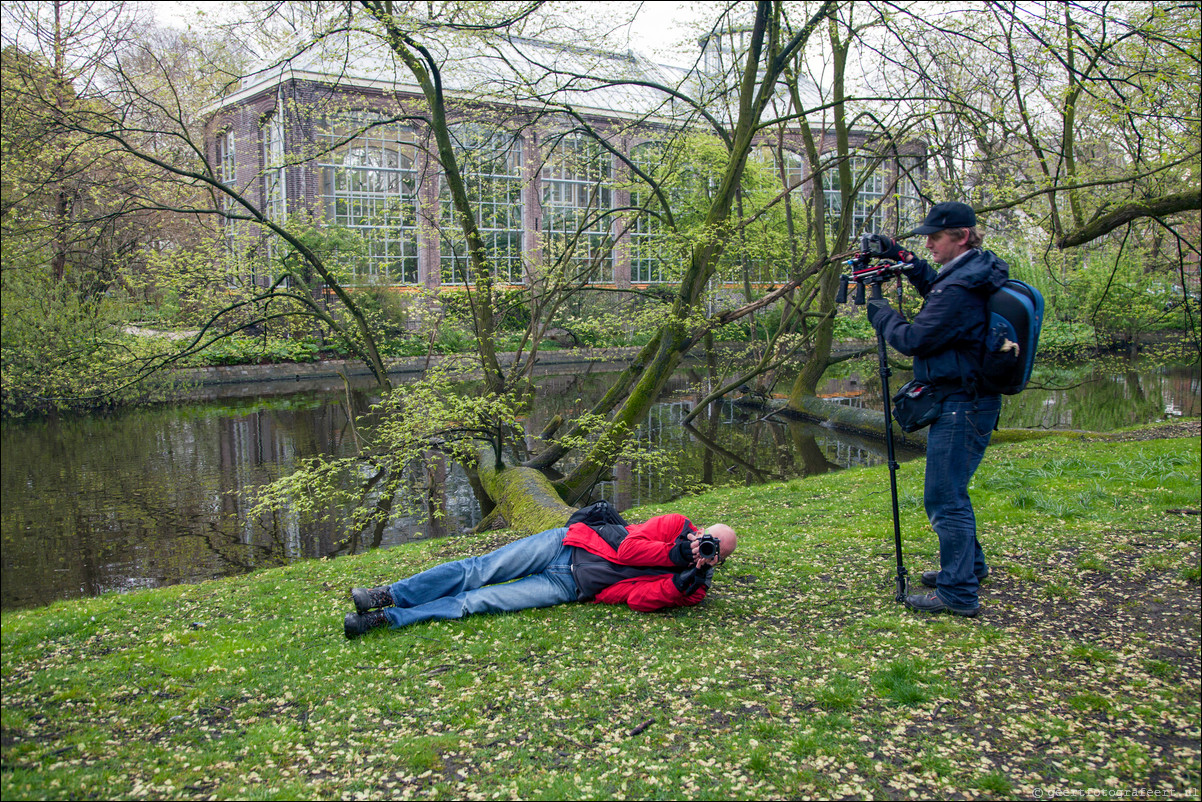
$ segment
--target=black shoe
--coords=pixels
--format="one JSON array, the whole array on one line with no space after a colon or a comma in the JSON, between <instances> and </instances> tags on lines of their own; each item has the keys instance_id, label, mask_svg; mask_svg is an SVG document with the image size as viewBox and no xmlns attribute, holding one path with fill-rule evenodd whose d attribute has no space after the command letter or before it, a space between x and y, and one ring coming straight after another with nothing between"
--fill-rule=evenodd
<instances>
[{"instance_id":1,"label":"black shoe","mask_svg":"<svg viewBox=\"0 0 1202 802\"><path fill-rule=\"evenodd\" d=\"M347 639L353 639L372 629L385 626L389 623L387 618L382 610L373 610L365 613L348 613L344 620L344 633Z\"/></svg>"},{"instance_id":2,"label":"black shoe","mask_svg":"<svg viewBox=\"0 0 1202 802\"><path fill-rule=\"evenodd\" d=\"M928 587L935 588L937 585L937 576L940 571L926 571L921 574L921 583ZM983 575L978 576L978 581L983 582L991 575L991 570L988 566Z\"/></svg>"},{"instance_id":3,"label":"black shoe","mask_svg":"<svg viewBox=\"0 0 1202 802\"><path fill-rule=\"evenodd\" d=\"M373 588L352 588L351 595L359 614L375 608L386 607L394 605L389 586L382 586Z\"/></svg>"},{"instance_id":4,"label":"black shoe","mask_svg":"<svg viewBox=\"0 0 1202 802\"><path fill-rule=\"evenodd\" d=\"M968 610L959 609L948 606L935 594L908 595L905 599L905 605L917 611L935 614L944 612L967 617L975 617L979 611L979 607Z\"/></svg>"}]
</instances>

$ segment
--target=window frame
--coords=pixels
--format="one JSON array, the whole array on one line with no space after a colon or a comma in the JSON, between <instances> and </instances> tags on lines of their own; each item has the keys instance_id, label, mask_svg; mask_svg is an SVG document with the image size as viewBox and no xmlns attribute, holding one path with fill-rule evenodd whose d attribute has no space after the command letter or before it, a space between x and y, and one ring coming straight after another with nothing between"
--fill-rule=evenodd
<instances>
[{"instance_id":1,"label":"window frame","mask_svg":"<svg viewBox=\"0 0 1202 802\"><path fill-rule=\"evenodd\" d=\"M613 211L615 163L613 155L594 139L578 133L557 137L554 145L546 155L540 173L542 212L541 232L545 251L553 253L561 249L567 262L580 268L590 284L615 284L616 260L614 250Z\"/></svg>"},{"instance_id":2,"label":"window frame","mask_svg":"<svg viewBox=\"0 0 1202 802\"><path fill-rule=\"evenodd\" d=\"M525 227L525 175L524 140L522 136L476 123L460 123L451 128L460 170L476 218L477 228L494 281L521 285L525 279L524 245ZM439 172L439 253L441 280L446 284L475 284L475 279L467 253L462 227L458 223L444 172Z\"/></svg>"},{"instance_id":3,"label":"window frame","mask_svg":"<svg viewBox=\"0 0 1202 802\"><path fill-rule=\"evenodd\" d=\"M362 239L365 253L353 267L355 278L397 285L416 285L420 282L418 229L419 185L416 136L413 129L373 110L359 109L326 116L316 138L324 141L325 147L316 162L322 210L328 224L352 231Z\"/></svg>"}]
</instances>

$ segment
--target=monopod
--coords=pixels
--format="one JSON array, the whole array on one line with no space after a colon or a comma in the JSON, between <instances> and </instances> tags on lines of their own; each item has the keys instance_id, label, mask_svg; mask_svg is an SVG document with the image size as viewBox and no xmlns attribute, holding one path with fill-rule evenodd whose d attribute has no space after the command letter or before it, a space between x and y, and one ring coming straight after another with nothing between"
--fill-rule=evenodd
<instances>
[{"instance_id":1,"label":"monopod","mask_svg":"<svg viewBox=\"0 0 1202 802\"><path fill-rule=\"evenodd\" d=\"M897 482L898 463L896 459L893 436L891 401L889 379L891 372L887 361L886 344L883 334L878 330L877 335L879 369L882 386L887 452L890 480L896 561L896 585L895 602L904 603L907 587L907 576L902 553ZM842 275L836 302L841 304L846 302L848 285L853 281L857 284L853 303L858 306L865 305L865 287L869 287L869 300L883 300L882 284L895 275L898 279L898 303L900 308L903 290L901 264L885 263L870 266L871 254L860 252L845 263L852 266L852 276Z\"/></svg>"}]
</instances>

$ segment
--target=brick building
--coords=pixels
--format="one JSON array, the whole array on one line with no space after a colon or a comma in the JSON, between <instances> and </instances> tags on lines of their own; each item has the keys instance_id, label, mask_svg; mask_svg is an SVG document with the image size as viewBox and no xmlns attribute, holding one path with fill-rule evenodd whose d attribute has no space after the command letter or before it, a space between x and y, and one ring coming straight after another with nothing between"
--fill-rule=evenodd
<instances>
[{"instance_id":1,"label":"brick building","mask_svg":"<svg viewBox=\"0 0 1202 802\"><path fill-rule=\"evenodd\" d=\"M580 130L582 121L603 134L610 147L646 168L657 163L660 143L683 124L664 94L636 86L592 84L556 95L580 117L551 113L530 100L523 73L633 78L669 86L685 83L704 92L706 79L738 42L710 40L698 73L655 64L633 52L618 53L513 39L446 62L443 85L454 106L453 136L491 264L500 283L522 284L531 264L560 257L587 274L591 283L612 286L650 285L672 280L654 216L629 211L642 203L621 160ZM422 120L429 111L410 74L379 53L379 45L352 59L331 51L310 53L249 76L211 114L208 125L209 158L222 181L238 189L274 219L305 217L323 228L361 235L359 247L348 249L354 275L350 282L433 288L470 281L462 233L455 221L429 130ZM917 174L921 149L915 143L909 155L879 164L869 153L853 158L853 172L864 178L854 209L856 230L895 228L916 195L906 175ZM226 222L224 229L232 249L253 252L257 284L270 280L272 245L248 228ZM785 150L784 177L808 190L808 168L798 141L795 151ZM829 205L839 206L836 170L823 174ZM773 160L766 142L756 157ZM781 276L764 274L760 281L780 280ZM487 84L489 100L475 90ZM816 88L807 100L820 105Z\"/></svg>"}]
</instances>

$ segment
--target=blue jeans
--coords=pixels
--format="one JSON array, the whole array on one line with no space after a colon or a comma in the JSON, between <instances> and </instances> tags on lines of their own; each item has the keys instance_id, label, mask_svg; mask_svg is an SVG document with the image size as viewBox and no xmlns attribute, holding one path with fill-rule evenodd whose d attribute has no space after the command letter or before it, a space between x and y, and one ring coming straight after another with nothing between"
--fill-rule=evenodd
<instances>
[{"instance_id":1,"label":"blue jeans","mask_svg":"<svg viewBox=\"0 0 1202 802\"><path fill-rule=\"evenodd\" d=\"M572 547L563 544L567 528L556 528L513 542L488 554L443 564L392 584L390 588L395 606L382 610L394 629L433 619L456 619L470 614L503 612L550 606L577 600L577 587L571 572Z\"/></svg>"},{"instance_id":2,"label":"blue jeans","mask_svg":"<svg viewBox=\"0 0 1202 802\"><path fill-rule=\"evenodd\" d=\"M974 401L946 401L941 415L931 426L928 434L924 497L926 512L939 539L941 569L938 575L936 593L946 606L961 610L975 610L979 605L978 594L979 580L987 571L984 555L976 536L976 522L968 490L971 479L982 459L1000 412L1001 400L999 396L987 396Z\"/></svg>"}]
</instances>

